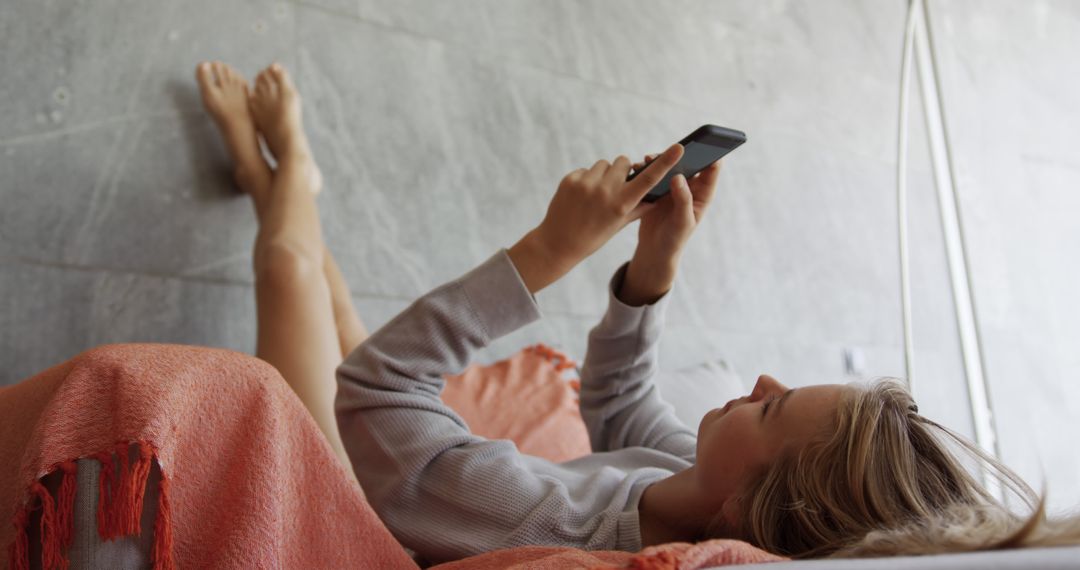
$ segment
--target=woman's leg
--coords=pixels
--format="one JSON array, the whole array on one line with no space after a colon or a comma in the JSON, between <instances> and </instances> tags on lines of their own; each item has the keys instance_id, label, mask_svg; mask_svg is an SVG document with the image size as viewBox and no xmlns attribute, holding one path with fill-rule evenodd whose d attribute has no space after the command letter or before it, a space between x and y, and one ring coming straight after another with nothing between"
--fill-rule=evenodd
<instances>
[{"instance_id":1,"label":"woman's leg","mask_svg":"<svg viewBox=\"0 0 1080 570\"><path fill-rule=\"evenodd\" d=\"M327 248L324 252L324 274L331 290L334 315L340 348L343 358L348 355L369 336L368 331L359 317L354 305L347 285L334 258Z\"/></svg>"},{"instance_id":2,"label":"woman's leg","mask_svg":"<svg viewBox=\"0 0 1080 570\"><path fill-rule=\"evenodd\" d=\"M234 70L225 64L208 62L198 67L197 76L206 106L214 116L235 164L235 177L240 190L252 196L257 218L261 221L266 197L270 190L274 172L261 155L256 130L247 107L248 87L246 81ZM368 332L353 306L349 289L331 252L324 246L324 274L330 287L336 327L342 355L347 355L368 336ZM321 176L317 176L312 184L316 193L321 190ZM223 78L220 84L217 79L218 74Z\"/></svg>"},{"instance_id":3,"label":"woman's leg","mask_svg":"<svg viewBox=\"0 0 1080 570\"><path fill-rule=\"evenodd\" d=\"M333 416L334 370L341 360L344 347L352 348L367 335L353 308L348 289L322 240L313 197L319 180L300 126L299 101L283 69L263 73L250 106L259 109L260 121L274 134L266 136L272 151L278 154L280 166L277 176L266 164L258 147L256 125L249 108L247 85L241 76L223 63L201 64L196 72L205 103L220 128L236 166L236 179L241 188L252 196L260 226L254 254L259 331L256 355L275 366L302 400L342 460L348 465Z\"/></svg>"}]
</instances>

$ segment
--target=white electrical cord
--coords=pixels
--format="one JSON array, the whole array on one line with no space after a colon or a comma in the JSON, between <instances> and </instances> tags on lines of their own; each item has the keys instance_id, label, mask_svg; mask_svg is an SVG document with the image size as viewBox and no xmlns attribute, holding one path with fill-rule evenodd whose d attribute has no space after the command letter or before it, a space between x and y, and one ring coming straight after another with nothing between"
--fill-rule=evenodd
<instances>
[{"instance_id":1,"label":"white electrical cord","mask_svg":"<svg viewBox=\"0 0 1080 570\"><path fill-rule=\"evenodd\" d=\"M921 15L921 0L908 0L908 4L901 67L899 105L896 187L901 293L901 304L904 350L905 373L908 390L914 395L913 377L914 369L914 352L911 311L909 264L907 229L907 202L906 181L907 165L909 93L916 23Z\"/></svg>"},{"instance_id":2,"label":"white electrical cord","mask_svg":"<svg viewBox=\"0 0 1080 570\"><path fill-rule=\"evenodd\" d=\"M953 290L953 296L976 442L983 450L993 456L1000 456L982 363L971 293L955 199L955 187L945 133L940 100L937 94L927 25L917 34L917 23L924 19L924 0L908 0L908 4L901 69L897 161L897 193L901 294L905 365L908 389L914 396L913 378L914 362L907 235L907 203L906 186L908 131L908 102L912 61L918 55L931 156L933 161L942 219L942 228ZM984 468L980 473L988 491L999 500L1005 499L1001 481Z\"/></svg>"}]
</instances>

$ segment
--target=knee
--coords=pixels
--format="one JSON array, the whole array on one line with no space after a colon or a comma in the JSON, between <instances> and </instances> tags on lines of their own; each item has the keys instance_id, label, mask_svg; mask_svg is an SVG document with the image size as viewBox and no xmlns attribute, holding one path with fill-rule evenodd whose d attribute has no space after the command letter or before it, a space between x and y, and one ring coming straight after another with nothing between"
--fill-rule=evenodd
<instances>
[{"instance_id":1,"label":"knee","mask_svg":"<svg viewBox=\"0 0 1080 570\"><path fill-rule=\"evenodd\" d=\"M298 244L292 243L287 240L274 239L257 244L253 258L255 276L256 280L265 284L287 287L304 282L313 278L322 276L322 260L320 255Z\"/></svg>"}]
</instances>

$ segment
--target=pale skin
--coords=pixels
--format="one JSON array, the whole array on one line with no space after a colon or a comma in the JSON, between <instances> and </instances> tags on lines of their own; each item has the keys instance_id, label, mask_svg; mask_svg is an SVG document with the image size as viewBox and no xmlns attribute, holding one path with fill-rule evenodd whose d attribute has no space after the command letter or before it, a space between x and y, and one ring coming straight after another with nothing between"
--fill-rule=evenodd
<instances>
[{"instance_id":1,"label":"pale skin","mask_svg":"<svg viewBox=\"0 0 1080 570\"><path fill-rule=\"evenodd\" d=\"M275 64L258 74L253 89L237 71L220 62L203 62L195 70L205 108L215 120L234 163L235 179L240 189L250 196L260 225L253 252L258 326L256 356L276 367L304 403L343 464L352 470L336 426L333 410L335 367L369 335L353 306L349 290L334 259L323 242L315 197L322 183L302 127L299 96L285 69ZM278 163L272 171L259 149L258 139L261 135Z\"/></svg>"},{"instance_id":2,"label":"pale skin","mask_svg":"<svg viewBox=\"0 0 1080 570\"><path fill-rule=\"evenodd\" d=\"M639 169L647 163L650 167L630 182L625 181L632 165L625 156L598 162L591 168L577 170L564 177L541 224L510 248L510 255L529 289L534 293L553 283L633 220L640 219L637 245L617 297L626 304L637 306L654 303L672 288L683 249L714 197L720 170L719 161L687 181L682 175L673 178L671 194L650 205L640 200L680 159L684 149L676 144L658 156L647 156L645 162L634 165ZM843 389L840 385L812 386L791 390L770 376L760 376L751 394L708 412L698 427L696 465L647 487L638 506L643 546L698 539L719 513L723 513L727 528L735 529L744 512L739 502L750 483L783 453L794 452L828 429Z\"/></svg>"},{"instance_id":3,"label":"pale skin","mask_svg":"<svg viewBox=\"0 0 1080 570\"><path fill-rule=\"evenodd\" d=\"M252 88L242 76L224 63L200 63L196 74L205 106L220 130L234 164L236 183L251 198L260 224L253 254L258 322L257 356L276 367L306 406L345 466L349 466L333 414L334 372L344 357L367 337L337 265L322 240L315 195L323 183L302 127L300 97L286 70L277 63L259 73ZM640 220L637 246L617 297L626 304L637 306L654 303L671 289L685 245L702 219L715 194L721 166L718 162L690 179L674 177L671 194L652 204L641 203L642 197L680 160L684 148L677 144L635 165L624 156L570 172L561 182L542 222L509 249L509 255L528 289L534 293L558 280L632 221ZM708 412L698 427L697 464L648 487L638 505L643 545L695 540L720 512L733 528L743 512L740 502L748 485L782 454L794 452L828 428L844 388L838 385L811 386L790 390L769 375L760 376L751 394ZM260 135L278 162L275 170L266 163L257 145ZM650 166L632 181L625 181L631 168L639 169Z\"/></svg>"}]
</instances>

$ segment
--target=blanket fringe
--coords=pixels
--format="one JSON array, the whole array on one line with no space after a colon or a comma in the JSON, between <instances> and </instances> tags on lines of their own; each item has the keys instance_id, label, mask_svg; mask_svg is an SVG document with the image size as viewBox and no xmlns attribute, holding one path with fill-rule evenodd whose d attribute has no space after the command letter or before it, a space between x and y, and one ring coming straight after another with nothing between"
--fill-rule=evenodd
<instances>
[{"instance_id":1,"label":"blanket fringe","mask_svg":"<svg viewBox=\"0 0 1080 570\"><path fill-rule=\"evenodd\" d=\"M10 550L10 566L12 570L29 570L30 566L29 559L29 545L27 529L29 522L29 516L30 506L18 510L14 519L14 524L16 531L15 539Z\"/></svg>"},{"instance_id":2,"label":"blanket fringe","mask_svg":"<svg viewBox=\"0 0 1080 570\"><path fill-rule=\"evenodd\" d=\"M133 533L138 537L141 533L141 516L143 509L146 488L153 461L153 449L147 444L143 442L138 442L139 457L132 467L130 475L131 479L131 490L127 508L129 525L128 530L129 534Z\"/></svg>"},{"instance_id":3,"label":"blanket fringe","mask_svg":"<svg viewBox=\"0 0 1080 570\"><path fill-rule=\"evenodd\" d=\"M61 566L66 566L66 561L62 562L63 558L61 554L57 533L56 520L56 506L53 498L46 487L39 480L35 480L30 487L31 494L37 497L40 502L42 511L40 519L40 537L42 556L42 570L52 570Z\"/></svg>"},{"instance_id":4,"label":"blanket fringe","mask_svg":"<svg viewBox=\"0 0 1080 570\"><path fill-rule=\"evenodd\" d=\"M175 566L172 553L172 547L173 539L172 535L171 512L169 497L169 480L162 474L159 488L158 509L154 527L154 542L152 556L154 570L174 570Z\"/></svg>"},{"instance_id":5,"label":"blanket fringe","mask_svg":"<svg viewBox=\"0 0 1080 570\"><path fill-rule=\"evenodd\" d=\"M90 456L101 463L96 518L99 535L103 541L140 534L146 487L155 456L154 447L144 442L119 442L112 449ZM77 463L72 460L57 464L49 474L60 471L62 476L56 500L38 478L28 488L29 502L16 512L13 522L16 530L15 539L10 548L10 567L14 570L30 570L30 554L28 528L33 510L41 509L40 539L42 555L41 566L43 570L67 570L70 563L64 552L72 545L74 534L74 502L76 490ZM169 500L169 481L162 472L160 483L152 553L153 569L158 570L174 570L172 527ZM137 457L131 461L132 446L137 447Z\"/></svg>"},{"instance_id":6,"label":"blanket fringe","mask_svg":"<svg viewBox=\"0 0 1080 570\"><path fill-rule=\"evenodd\" d=\"M99 475L99 496L96 517L99 534L103 540L113 539L111 519L112 511L109 507L112 503L115 464L111 450L98 453L94 458L102 465Z\"/></svg>"},{"instance_id":7,"label":"blanket fringe","mask_svg":"<svg viewBox=\"0 0 1080 570\"><path fill-rule=\"evenodd\" d=\"M73 461L67 461L59 465L59 469L63 472L62 479L57 499L57 532L59 548L64 551L71 545L73 538L73 513L76 488L77 463ZM68 559L62 558L64 568Z\"/></svg>"}]
</instances>

